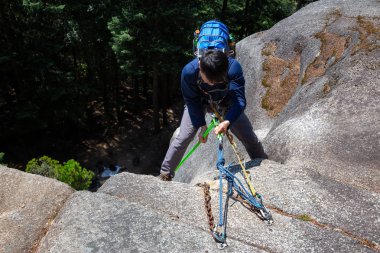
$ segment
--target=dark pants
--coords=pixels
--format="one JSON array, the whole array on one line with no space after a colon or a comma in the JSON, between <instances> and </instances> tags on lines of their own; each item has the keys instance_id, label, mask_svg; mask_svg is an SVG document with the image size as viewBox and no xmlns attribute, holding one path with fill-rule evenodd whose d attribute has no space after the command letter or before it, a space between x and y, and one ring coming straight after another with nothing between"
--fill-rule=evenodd
<instances>
[{"instance_id":1,"label":"dark pants","mask_svg":"<svg viewBox=\"0 0 380 253\"><path fill-rule=\"evenodd\" d=\"M191 121L186 105L185 107L180 126L179 134L177 135L171 143L167 152L164 160L161 167L161 174L170 174L174 175L174 171L177 166L180 162L186 151L189 145L197 134L198 128L194 128ZM245 148L251 159L260 158L267 158L262 146L254 132L251 124L249 120L243 112L240 117L231 125L230 129L233 134L242 142Z\"/></svg>"}]
</instances>

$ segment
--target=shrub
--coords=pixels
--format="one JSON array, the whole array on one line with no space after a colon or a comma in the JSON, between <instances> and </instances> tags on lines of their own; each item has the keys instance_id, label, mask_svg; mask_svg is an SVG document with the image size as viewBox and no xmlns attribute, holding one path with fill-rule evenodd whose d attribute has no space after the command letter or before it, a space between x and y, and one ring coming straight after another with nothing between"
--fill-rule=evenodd
<instances>
[{"instance_id":1,"label":"shrub","mask_svg":"<svg viewBox=\"0 0 380 253\"><path fill-rule=\"evenodd\" d=\"M5 154L6 153L0 152L0 164L4 164L5 160L4 158Z\"/></svg>"},{"instance_id":2,"label":"shrub","mask_svg":"<svg viewBox=\"0 0 380 253\"><path fill-rule=\"evenodd\" d=\"M43 156L39 158L38 159L34 158L27 163L25 171L34 174L36 174L52 178L56 178L56 172L58 168L62 166L59 162L59 161L53 159L47 156Z\"/></svg>"},{"instance_id":3,"label":"shrub","mask_svg":"<svg viewBox=\"0 0 380 253\"><path fill-rule=\"evenodd\" d=\"M63 166L57 167L57 179L68 184L73 188L77 190L83 190L88 189L91 183L94 176L94 173L80 166L80 164L76 161L72 159L65 162Z\"/></svg>"},{"instance_id":4,"label":"shrub","mask_svg":"<svg viewBox=\"0 0 380 253\"><path fill-rule=\"evenodd\" d=\"M94 178L94 173L80 166L78 162L72 159L68 161L62 165L59 161L53 159L47 156L44 156L37 159L34 158L28 162L27 166L25 171L31 173L40 175L56 179L60 181L69 184L73 188L77 190L84 190L88 189L92 182L93 176Z\"/></svg>"}]
</instances>

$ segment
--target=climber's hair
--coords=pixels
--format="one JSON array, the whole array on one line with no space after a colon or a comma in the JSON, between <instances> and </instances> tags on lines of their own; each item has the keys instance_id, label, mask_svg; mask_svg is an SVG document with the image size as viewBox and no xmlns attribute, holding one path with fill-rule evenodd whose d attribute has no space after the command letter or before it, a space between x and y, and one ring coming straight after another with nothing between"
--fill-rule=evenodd
<instances>
[{"instance_id":1,"label":"climber's hair","mask_svg":"<svg viewBox=\"0 0 380 253\"><path fill-rule=\"evenodd\" d=\"M228 66L229 64L228 59L225 53L221 51L217 50L209 50L204 53L200 59L200 68L202 72L210 82L214 83L227 82L227 78Z\"/></svg>"}]
</instances>

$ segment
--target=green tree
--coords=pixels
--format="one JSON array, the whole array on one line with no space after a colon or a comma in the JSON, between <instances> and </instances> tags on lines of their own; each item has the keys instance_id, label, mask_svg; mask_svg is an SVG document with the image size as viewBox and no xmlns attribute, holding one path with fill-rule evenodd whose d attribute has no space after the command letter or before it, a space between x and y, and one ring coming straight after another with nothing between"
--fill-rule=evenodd
<instances>
[{"instance_id":1,"label":"green tree","mask_svg":"<svg viewBox=\"0 0 380 253\"><path fill-rule=\"evenodd\" d=\"M1 125L0 130L5 136L32 135L48 131L57 133L63 138L77 132L72 129L85 129L87 125L89 103L99 97L103 99L102 104L108 118L112 118L113 93L118 81L114 79L119 66L111 64L115 57L108 44L110 35L106 25L112 13L108 8L112 6L110 1L90 1L86 2L66 1L64 5L57 1L48 1L34 0L15 1L5 0L0 5L0 27L2 47L0 49L0 73L4 78L0 95L0 119L4 119L4 124Z\"/></svg>"},{"instance_id":2,"label":"green tree","mask_svg":"<svg viewBox=\"0 0 380 253\"><path fill-rule=\"evenodd\" d=\"M25 171L29 173L36 174L43 176L52 178L56 178L57 174L58 168L62 166L59 162L59 161L53 159L47 156L43 156L39 158L38 159L34 158L27 163Z\"/></svg>"},{"instance_id":3,"label":"green tree","mask_svg":"<svg viewBox=\"0 0 380 253\"><path fill-rule=\"evenodd\" d=\"M72 159L65 162L63 166L57 167L57 174L56 178L60 181L64 182L68 184L73 188L77 190L84 190L88 189L91 184L94 174L93 172L86 169L82 167L81 166L78 162Z\"/></svg>"},{"instance_id":4,"label":"green tree","mask_svg":"<svg viewBox=\"0 0 380 253\"><path fill-rule=\"evenodd\" d=\"M108 23L108 27L112 35L112 48L116 55L122 71L126 75L139 78L140 77L150 80L153 93L153 97L152 101L153 109L155 131L158 132L160 127L159 120L159 113L160 107L163 107L163 117L165 118L166 112L167 100L170 96L172 80L177 78L181 68L190 52L191 44L191 38L195 25L195 19L196 7L193 2L183 1L143 1L130 0L121 2L121 14L116 16Z\"/></svg>"},{"instance_id":5,"label":"green tree","mask_svg":"<svg viewBox=\"0 0 380 253\"><path fill-rule=\"evenodd\" d=\"M27 166L25 171L29 173L36 174L56 179L69 185L73 188L77 190L85 190L89 188L95 175L93 172L82 167L79 162L75 161L74 159L70 159L62 165L59 161L53 159L47 156L44 156L37 159L34 158L28 162Z\"/></svg>"},{"instance_id":6,"label":"green tree","mask_svg":"<svg viewBox=\"0 0 380 253\"><path fill-rule=\"evenodd\" d=\"M28 134L38 131L44 131L50 126L61 126L67 122L76 121L81 118L78 114L80 102L77 86L74 80L74 72L65 53L65 36L68 28L65 16L65 5L38 1L4 1L1 6L1 32L4 43L0 50L0 72L4 79L4 88L1 93L6 102L0 105L3 112L10 112L2 115L6 119L1 131L5 134ZM74 103L76 110L69 110L74 107Z\"/></svg>"}]
</instances>

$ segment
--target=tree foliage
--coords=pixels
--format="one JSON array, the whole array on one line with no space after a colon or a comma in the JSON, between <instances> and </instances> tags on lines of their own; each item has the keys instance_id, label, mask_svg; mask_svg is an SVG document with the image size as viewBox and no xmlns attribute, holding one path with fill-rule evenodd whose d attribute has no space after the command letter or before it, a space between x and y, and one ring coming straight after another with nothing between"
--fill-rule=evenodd
<instances>
[{"instance_id":1,"label":"tree foliage","mask_svg":"<svg viewBox=\"0 0 380 253\"><path fill-rule=\"evenodd\" d=\"M89 188L95 175L93 172L88 170L84 168L76 161L72 159L69 160L63 164L58 161L47 156L43 156L39 158L34 158L28 162L27 166L25 171L29 173L36 174L56 179L69 185L73 188L77 190L85 190Z\"/></svg>"},{"instance_id":2,"label":"tree foliage","mask_svg":"<svg viewBox=\"0 0 380 253\"><path fill-rule=\"evenodd\" d=\"M84 168L76 161L72 159L70 159L61 166L57 167L56 176L56 178L60 181L68 184L73 188L77 190L85 190L89 188L92 182L93 176L94 178L94 173Z\"/></svg>"},{"instance_id":3,"label":"tree foliage","mask_svg":"<svg viewBox=\"0 0 380 253\"><path fill-rule=\"evenodd\" d=\"M59 161L53 159L47 156L43 156L39 158L38 159L34 158L27 163L25 171L29 173L41 175L46 177L55 178L56 178L58 168L62 166L59 162Z\"/></svg>"}]
</instances>

